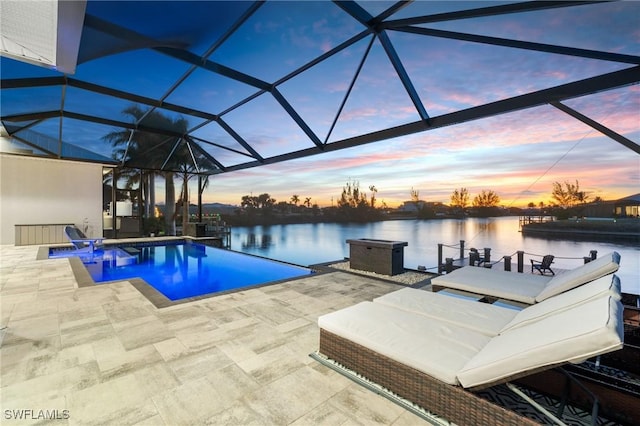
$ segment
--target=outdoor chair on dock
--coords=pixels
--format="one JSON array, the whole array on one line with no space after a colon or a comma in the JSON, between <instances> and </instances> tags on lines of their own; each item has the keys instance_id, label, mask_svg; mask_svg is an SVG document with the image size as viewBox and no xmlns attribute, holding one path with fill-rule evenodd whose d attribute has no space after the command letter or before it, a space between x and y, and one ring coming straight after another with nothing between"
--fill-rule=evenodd
<instances>
[{"instance_id":1,"label":"outdoor chair on dock","mask_svg":"<svg viewBox=\"0 0 640 426\"><path fill-rule=\"evenodd\" d=\"M621 349L623 345L623 308L620 301L620 288L617 278L611 275L519 311L417 289L408 288L319 317L320 338L318 351L312 357L327 366L348 376L363 377L362 383L376 392L388 392L390 398L415 404L428 412L457 424L510 424L531 425L539 423L481 396L499 384L522 397L512 381L569 363L579 363L596 356ZM551 415L543 410L544 415L557 419L562 413Z\"/></svg>"},{"instance_id":2,"label":"outdoor chair on dock","mask_svg":"<svg viewBox=\"0 0 640 426\"><path fill-rule=\"evenodd\" d=\"M472 266L482 266L482 264L486 262L486 261L485 257L481 256L479 252L476 248L470 248L469 259L469 264Z\"/></svg>"},{"instance_id":3,"label":"outdoor chair on dock","mask_svg":"<svg viewBox=\"0 0 640 426\"><path fill-rule=\"evenodd\" d=\"M467 266L455 270L450 273L433 278L431 282L433 291L439 291L446 288L458 290L465 292L523 303L529 305L539 302L562 293L609 274L615 273L619 269L620 255L616 252L612 252L573 269L553 276L528 274L519 273Z\"/></svg>"},{"instance_id":4,"label":"outdoor chair on dock","mask_svg":"<svg viewBox=\"0 0 640 426\"><path fill-rule=\"evenodd\" d=\"M553 275L555 275L554 271L551 268L551 264L553 263L554 257L553 255L545 255L541 261L536 261L533 259L531 259L531 272L538 271L541 275L545 275L545 272L548 271Z\"/></svg>"}]
</instances>

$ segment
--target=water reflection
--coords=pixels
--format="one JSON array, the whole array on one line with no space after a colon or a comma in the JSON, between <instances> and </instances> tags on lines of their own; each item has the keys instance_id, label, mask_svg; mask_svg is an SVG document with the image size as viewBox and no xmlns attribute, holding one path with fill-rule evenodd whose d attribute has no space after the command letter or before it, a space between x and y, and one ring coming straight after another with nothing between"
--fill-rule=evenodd
<instances>
[{"instance_id":1,"label":"water reflection","mask_svg":"<svg viewBox=\"0 0 640 426\"><path fill-rule=\"evenodd\" d=\"M455 247L464 239L467 250L473 246L481 251L486 247L491 249L491 259L496 260L506 255L513 255L521 249L528 253L525 260L527 265L532 255L541 256L551 254L557 257L554 266L560 269L570 269L579 265L583 257L589 255L591 250L596 250L602 255L615 250L621 254L622 258L619 273L625 291L640 293L640 244L553 240L524 236L520 233L517 217L478 218L423 221L413 220L400 220L361 224L336 224L330 223L279 225L259 227L233 227L231 249L301 265L308 265L339 260L349 256L348 239L369 238L409 242L404 251L405 267L416 268L420 265L434 270L437 266L437 245L441 243L452 246L444 257L458 257L459 250Z\"/></svg>"},{"instance_id":2,"label":"water reflection","mask_svg":"<svg viewBox=\"0 0 640 426\"><path fill-rule=\"evenodd\" d=\"M256 250L262 251L270 249L273 244L272 232L270 228L265 226L255 230L252 228L243 228L251 231L239 234L234 232L232 235L232 242L239 238L240 242L240 247L239 251L248 252L252 252ZM233 242L232 245L235 249L237 246L237 242L234 246Z\"/></svg>"}]
</instances>

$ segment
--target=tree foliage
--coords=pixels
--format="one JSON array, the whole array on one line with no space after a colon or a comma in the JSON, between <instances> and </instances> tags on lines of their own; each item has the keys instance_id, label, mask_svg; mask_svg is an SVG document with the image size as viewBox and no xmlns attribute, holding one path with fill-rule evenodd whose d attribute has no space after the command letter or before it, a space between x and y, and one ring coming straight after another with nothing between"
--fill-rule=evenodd
<instances>
[{"instance_id":1,"label":"tree foliage","mask_svg":"<svg viewBox=\"0 0 640 426\"><path fill-rule=\"evenodd\" d=\"M359 182L355 180L349 180L344 186L340 197L337 203L337 213L336 220L343 221L365 221L378 219L380 215L379 211L375 207L376 200L375 195L377 188L373 185L369 186L373 193L370 204L366 193L360 190Z\"/></svg>"},{"instance_id":2,"label":"tree foliage","mask_svg":"<svg viewBox=\"0 0 640 426\"><path fill-rule=\"evenodd\" d=\"M561 208L570 208L588 202L589 197L585 192L580 190L579 182L576 179L575 184L565 181L564 185L559 182L554 182L552 190L552 198Z\"/></svg>"},{"instance_id":3,"label":"tree foliage","mask_svg":"<svg viewBox=\"0 0 640 426\"><path fill-rule=\"evenodd\" d=\"M480 194L476 195L473 200L473 207L496 207L500 202L500 198L494 191L490 190L482 190Z\"/></svg>"},{"instance_id":4,"label":"tree foliage","mask_svg":"<svg viewBox=\"0 0 640 426\"><path fill-rule=\"evenodd\" d=\"M338 201L338 207L343 208L357 208L363 206L368 206L368 202L366 193L360 191L359 182L349 180L343 188L343 190L340 198Z\"/></svg>"},{"instance_id":5,"label":"tree foliage","mask_svg":"<svg viewBox=\"0 0 640 426\"><path fill-rule=\"evenodd\" d=\"M277 201L267 193L263 193L258 196L246 195L241 198L241 207L248 211L250 214L257 210L260 210L262 214L267 214L272 211Z\"/></svg>"},{"instance_id":6,"label":"tree foliage","mask_svg":"<svg viewBox=\"0 0 640 426\"><path fill-rule=\"evenodd\" d=\"M457 207L462 209L466 208L469 203L469 194L467 188L462 188L458 189L455 189L451 196L451 207Z\"/></svg>"},{"instance_id":7,"label":"tree foliage","mask_svg":"<svg viewBox=\"0 0 640 426\"><path fill-rule=\"evenodd\" d=\"M416 203L420 201L419 192L420 191L416 190L412 187L410 191L410 195L411 199L414 203Z\"/></svg>"}]
</instances>

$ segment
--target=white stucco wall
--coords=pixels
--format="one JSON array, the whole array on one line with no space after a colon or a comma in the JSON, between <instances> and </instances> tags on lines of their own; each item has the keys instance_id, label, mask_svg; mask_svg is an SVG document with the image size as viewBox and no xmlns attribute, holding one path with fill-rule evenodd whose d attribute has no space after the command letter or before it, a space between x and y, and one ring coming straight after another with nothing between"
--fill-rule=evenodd
<instances>
[{"instance_id":1,"label":"white stucco wall","mask_svg":"<svg viewBox=\"0 0 640 426\"><path fill-rule=\"evenodd\" d=\"M15 224L52 224L73 223L81 228L86 221L88 226L87 236L102 237L102 165L96 164L0 154L0 244L13 244L15 240Z\"/></svg>"}]
</instances>

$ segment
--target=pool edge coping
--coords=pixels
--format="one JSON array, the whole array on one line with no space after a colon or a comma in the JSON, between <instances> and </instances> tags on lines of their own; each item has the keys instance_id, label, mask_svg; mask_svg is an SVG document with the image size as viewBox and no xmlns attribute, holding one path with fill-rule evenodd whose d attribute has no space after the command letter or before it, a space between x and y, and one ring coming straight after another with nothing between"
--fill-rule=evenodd
<instances>
[{"instance_id":1,"label":"pool edge coping","mask_svg":"<svg viewBox=\"0 0 640 426\"><path fill-rule=\"evenodd\" d=\"M199 295L176 300L171 300L143 279L138 277L121 280L110 281L98 283L92 277L82 261L79 257L72 256L67 258L69 262L74 277L79 288L94 287L119 283L128 282L150 302L158 309L160 309L215 297L282 283L324 274L330 272L311 266L303 266L277 260L266 258L265 259L285 264L306 268L310 270L309 274L296 277L266 282L246 287ZM36 256L36 260L45 260L49 259L49 253L50 249L56 246L40 246ZM260 258L262 256L255 256L247 253L237 252L239 253ZM172 241L175 239L168 239L167 241Z\"/></svg>"}]
</instances>

